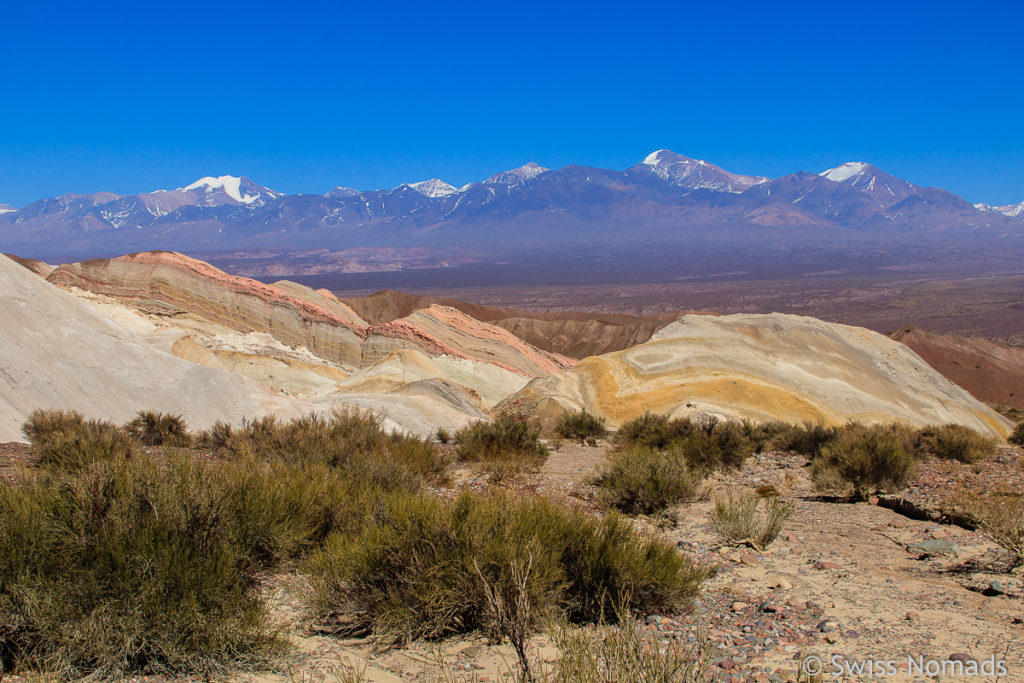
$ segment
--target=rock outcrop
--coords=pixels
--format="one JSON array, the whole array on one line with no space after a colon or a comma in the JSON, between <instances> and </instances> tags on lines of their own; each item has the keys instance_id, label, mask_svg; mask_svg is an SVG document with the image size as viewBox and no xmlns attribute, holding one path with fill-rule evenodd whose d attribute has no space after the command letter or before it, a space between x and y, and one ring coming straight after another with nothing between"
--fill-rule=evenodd
<instances>
[{"instance_id":1,"label":"rock outcrop","mask_svg":"<svg viewBox=\"0 0 1024 683\"><path fill-rule=\"evenodd\" d=\"M185 313L240 332L266 332L286 345L301 345L323 358L348 365L359 365L365 322L353 311L331 296L329 300L310 289L311 297L297 296L295 289L287 290L249 279L229 275L203 262L173 252L143 252L113 259L99 259L60 266L47 277L48 281L61 286L77 288L132 304L157 314L172 316Z\"/></svg>"},{"instance_id":2,"label":"rock outcrop","mask_svg":"<svg viewBox=\"0 0 1024 683\"><path fill-rule=\"evenodd\" d=\"M0 441L22 440L20 428L27 416L36 408L74 409L88 416L124 422L140 409L151 409L181 414L193 428L205 428L217 420L231 421L268 414L294 416L305 407L299 402L271 393L252 381L222 369L203 367L165 353L80 299L52 285L9 258L0 258L0 397Z\"/></svg>"},{"instance_id":3,"label":"rock outcrop","mask_svg":"<svg viewBox=\"0 0 1024 683\"><path fill-rule=\"evenodd\" d=\"M975 337L935 334L913 327L906 327L889 333L890 337L908 346L939 372L968 391L979 400L1024 411L1024 348L1006 345Z\"/></svg>"},{"instance_id":4,"label":"rock outcrop","mask_svg":"<svg viewBox=\"0 0 1024 683\"><path fill-rule=\"evenodd\" d=\"M379 324L368 324L355 310L326 290L315 290L286 280L269 284L229 275L205 263L175 253L154 252L59 266L47 280L69 290L92 309L128 328L155 347L190 362L244 377L290 399L297 399L319 409L350 405L382 415L387 426L426 435L443 426L451 430L474 420L487 418L489 409L536 377L571 368L575 360L536 348L502 328L478 320L450 307L434 305Z\"/></svg>"},{"instance_id":5,"label":"rock outcrop","mask_svg":"<svg viewBox=\"0 0 1024 683\"><path fill-rule=\"evenodd\" d=\"M916 425L960 423L992 436L1006 437L1010 423L937 372L906 346L866 329L828 323L801 316L774 314L767 315L687 316L657 332L649 342L626 350L586 359L567 372L532 380L523 390L506 401L503 407L533 410L546 417L567 409L586 409L607 419L613 427L649 411L679 416L700 413L755 420L816 421L840 423L855 419L866 423L897 420Z\"/></svg>"},{"instance_id":6,"label":"rock outcrop","mask_svg":"<svg viewBox=\"0 0 1024 683\"><path fill-rule=\"evenodd\" d=\"M369 322L380 324L408 316L415 311L438 305L454 308L477 320L490 323L503 328L537 348L578 360L587 357L624 349L648 341L654 332L677 319L683 313L652 316L637 316L624 314L589 312L541 312L479 305L446 297L432 297L409 294L390 290L383 290L369 296L349 298L342 300Z\"/></svg>"}]
</instances>

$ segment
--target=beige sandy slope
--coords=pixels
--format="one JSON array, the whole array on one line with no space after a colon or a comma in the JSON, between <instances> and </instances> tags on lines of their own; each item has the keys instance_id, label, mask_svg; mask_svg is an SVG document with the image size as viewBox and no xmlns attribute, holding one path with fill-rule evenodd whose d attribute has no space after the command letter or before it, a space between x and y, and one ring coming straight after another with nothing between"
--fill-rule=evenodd
<instances>
[{"instance_id":1,"label":"beige sandy slope","mask_svg":"<svg viewBox=\"0 0 1024 683\"><path fill-rule=\"evenodd\" d=\"M951 423L965 424L989 435L1007 436L1010 423L939 374L906 346L866 329L828 323L803 316L772 314L768 315L686 316L656 333L650 342L622 351L589 358L567 372L534 380L505 404L528 407L550 417L563 409L588 409L616 425L649 411L681 416L703 412L733 418L837 423L853 420L868 422L899 420L917 425Z\"/></svg>"},{"instance_id":2,"label":"beige sandy slope","mask_svg":"<svg viewBox=\"0 0 1024 683\"><path fill-rule=\"evenodd\" d=\"M182 414L193 428L204 428L218 419L236 421L244 416L297 414L302 404L271 393L253 382L227 371L194 365L155 348L132 331L98 312L95 308L39 278L10 259L0 257L0 389L0 441L21 439L20 426L34 408L61 408L77 410L89 416L122 421L131 417L137 409L154 409Z\"/></svg>"}]
</instances>

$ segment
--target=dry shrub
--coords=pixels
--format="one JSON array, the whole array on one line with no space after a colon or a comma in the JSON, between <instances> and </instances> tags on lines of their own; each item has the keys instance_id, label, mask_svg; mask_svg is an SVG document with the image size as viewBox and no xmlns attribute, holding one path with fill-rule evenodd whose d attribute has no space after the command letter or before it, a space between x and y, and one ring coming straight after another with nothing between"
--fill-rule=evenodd
<instances>
[{"instance_id":1,"label":"dry shrub","mask_svg":"<svg viewBox=\"0 0 1024 683\"><path fill-rule=\"evenodd\" d=\"M198 444L226 457L243 457L297 464L319 463L370 481L383 488L416 488L422 481L443 481L447 462L443 454L431 443L414 437L383 431L379 417L354 411L336 411L329 416L309 415L284 423L271 417L244 421L237 429L221 423L198 436Z\"/></svg>"},{"instance_id":2,"label":"dry shrub","mask_svg":"<svg viewBox=\"0 0 1024 683\"><path fill-rule=\"evenodd\" d=\"M795 426L778 420L761 423L757 423L744 419L741 424L746 437L750 442L754 452L760 453L772 448L781 448L780 443L791 434Z\"/></svg>"},{"instance_id":3,"label":"dry shrub","mask_svg":"<svg viewBox=\"0 0 1024 683\"><path fill-rule=\"evenodd\" d=\"M983 532L995 543L1010 552L1013 568L1024 564L1024 495L1006 489L986 492L974 491L958 491L953 498L956 507L974 521Z\"/></svg>"},{"instance_id":4,"label":"dry shrub","mask_svg":"<svg viewBox=\"0 0 1024 683\"><path fill-rule=\"evenodd\" d=\"M71 411L53 411L35 410L21 429L32 445L32 451L42 465L68 470L80 469L94 463L136 456L139 450L137 441L115 424L99 420L86 420L81 414Z\"/></svg>"},{"instance_id":5,"label":"dry shrub","mask_svg":"<svg viewBox=\"0 0 1024 683\"><path fill-rule=\"evenodd\" d=\"M799 425L792 425L774 424L773 429L775 433L771 443L771 447L783 450L796 452L813 459L820 456L824 447L833 441L839 436L841 428L834 426L828 426L821 422L813 422L807 421Z\"/></svg>"},{"instance_id":6,"label":"dry shrub","mask_svg":"<svg viewBox=\"0 0 1024 683\"><path fill-rule=\"evenodd\" d=\"M730 492L727 497L717 499L711 515L711 529L726 542L733 545L747 544L759 552L764 551L776 538L794 511L793 505L784 502L777 496L762 497L752 494L747 494L735 496Z\"/></svg>"},{"instance_id":7,"label":"dry shrub","mask_svg":"<svg viewBox=\"0 0 1024 683\"><path fill-rule=\"evenodd\" d=\"M917 445L919 452L932 454L940 458L968 463L978 462L993 455L996 449L996 440L985 437L969 427L956 424L921 428L917 436Z\"/></svg>"},{"instance_id":8,"label":"dry shrub","mask_svg":"<svg viewBox=\"0 0 1024 683\"><path fill-rule=\"evenodd\" d=\"M747 428L743 423L719 420L715 418L700 420L692 418L680 418L670 419L662 415L649 413L624 423L616 434L615 441L622 446L637 445L656 450L675 450L681 453L692 466L710 469L739 467L754 450L754 444L746 436Z\"/></svg>"},{"instance_id":9,"label":"dry shrub","mask_svg":"<svg viewBox=\"0 0 1024 683\"><path fill-rule=\"evenodd\" d=\"M1020 446L1024 446L1024 422L1018 422L1016 425L1012 433L1007 439L1009 443Z\"/></svg>"},{"instance_id":10,"label":"dry shrub","mask_svg":"<svg viewBox=\"0 0 1024 683\"><path fill-rule=\"evenodd\" d=\"M652 514L664 510L673 505L702 499L706 494L703 472L690 466L684 454L678 450L660 451L641 446L631 446L609 454L607 461L592 478L591 483L601 489L601 496L605 504L628 514Z\"/></svg>"},{"instance_id":11,"label":"dry shrub","mask_svg":"<svg viewBox=\"0 0 1024 683\"><path fill-rule=\"evenodd\" d=\"M711 648L705 642L699 642L691 646L675 640L664 642L660 636L646 632L625 608L617 607L615 613L617 625L610 625L603 621L592 627L581 627L562 622L552 629L551 637L560 653L553 667L537 676L536 680L552 683L566 681L585 683L604 683L614 681L642 681L646 683L711 683L720 679L712 663Z\"/></svg>"},{"instance_id":12,"label":"dry shrub","mask_svg":"<svg viewBox=\"0 0 1024 683\"><path fill-rule=\"evenodd\" d=\"M172 453L164 466L145 456L94 461L72 469L49 468L0 490L0 653L4 666L40 670L64 680L85 675L105 679L136 675L218 675L232 669L266 665L282 645L267 620L266 607L255 592L255 572L238 540L229 510L224 475L208 465Z\"/></svg>"},{"instance_id":13,"label":"dry shrub","mask_svg":"<svg viewBox=\"0 0 1024 683\"><path fill-rule=\"evenodd\" d=\"M359 528L366 517L372 513L385 490L377 485L321 463L289 463L282 461L265 461L249 457L214 462L211 468L225 476L224 500L233 528L233 533L248 563L263 569L271 568L296 561L311 549L319 545L332 532L339 529Z\"/></svg>"},{"instance_id":14,"label":"dry shrub","mask_svg":"<svg viewBox=\"0 0 1024 683\"><path fill-rule=\"evenodd\" d=\"M531 615L562 614L573 620L593 621L612 608L616 599L627 594L631 610L680 609L689 605L710 573L664 541L639 535L624 518L612 513L599 520L540 499L515 500L499 493L481 495L466 491L452 502L416 494L389 494L363 528L334 533L304 565L313 587L311 605L326 629L347 633L372 633L378 644L387 645L421 638L434 639L478 629L501 633L484 586L509 600L528 605Z\"/></svg>"},{"instance_id":15,"label":"dry shrub","mask_svg":"<svg viewBox=\"0 0 1024 683\"><path fill-rule=\"evenodd\" d=\"M607 429L605 419L593 415L585 410L563 412L559 417L554 430L556 434L564 438L578 441L583 443L590 439L603 438L607 433Z\"/></svg>"},{"instance_id":16,"label":"dry shrub","mask_svg":"<svg viewBox=\"0 0 1024 683\"><path fill-rule=\"evenodd\" d=\"M862 500L872 493L894 491L902 487L912 474L915 461L915 453L908 436L911 432L899 425L849 425L841 430L834 439L822 447L820 456L811 463L811 477L819 490L848 492L856 500Z\"/></svg>"},{"instance_id":17,"label":"dry shrub","mask_svg":"<svg viewBox=\"0 0 1024 683\"><path fill-rule=\"evenodd\" d=\"M494 476L507 476L512 473L540 467L548 457L548 450L539 440L539 429L510 415L504 415L491 422L477 422L458 431L455 436L457 443L456 455L460 461L480 464Z\"/></svg>"},{"instance_id":18,"label":"dry shrub","mask_svg":"<svg viewBox=\"0 0 1024 683\"><path fill-rule=\"evenodd\" d=\"M187 426L181 416L151 411L139 411L134 419L125 424L125 431L146 446L189 447L192 442Z\"/></svg>"}]
</instances>

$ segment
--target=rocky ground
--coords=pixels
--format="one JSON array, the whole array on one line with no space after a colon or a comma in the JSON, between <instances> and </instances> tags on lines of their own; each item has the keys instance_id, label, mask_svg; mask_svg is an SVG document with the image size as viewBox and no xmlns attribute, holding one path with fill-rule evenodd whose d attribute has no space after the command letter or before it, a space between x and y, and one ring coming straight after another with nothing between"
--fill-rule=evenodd
<instances>
[{"instance_id":1,"label":"rocky ground","mask_svg":"<svg viewBox=\"0 0 1024 683\"><path fill-rule=\"evenodd\" d=\"M719 569L689 614L644 615L640 625L655 642L704 643L716 671L727 681L792 681L805 657L820 657L828 668L837 654L849 663L892 660L899 669L895 676L825 676L824 680L1024 680L1024 581L1018 572L1008 572L1006 555L980 533L954 524L912 518L874 500L856 505L822 498L812 488L802 456L773 452L752 457L739 472L717 475L711 482L710 499L675 509L669 515L637 519L638 524L675 541L682 550ZM275 597L275 612L300 652L288 673L261 677L238 676L238 681L339 681L350 667L364 669L370 681L461 680L499 681L514 667L511 649L471 638L375 653L367 640L341 639L311 633L300 605L305 583L297 574L268 577L266 587ZM714 496L768 485L796 506L780 537L764 552L724 546L708 527ZM938 520L951 485L1022 486L1024 451L1004 447L998 456L977 467L932 460L922 463L914 480L898 497L915 503L904 508L918 518L930 509ZM541 472L502 484L527 493L533 491L573 504L596 508L595 493L585 480L604 457L608 446L589 447L567 444L554 451ZM927 660L1006 660L1007 675L976 678L922 675L916 670L908 671L908 656ZM16 463L28 456L24 445L0 444L0 474L10 476ZM450 496L457 487L487 487L485 479L464 470L455 474L453 487L439 492ZM558 654L546 636L533 640L534 657L551 663ZM442 660L448 673L439 673Z\"/></svg>"}]
</instances>

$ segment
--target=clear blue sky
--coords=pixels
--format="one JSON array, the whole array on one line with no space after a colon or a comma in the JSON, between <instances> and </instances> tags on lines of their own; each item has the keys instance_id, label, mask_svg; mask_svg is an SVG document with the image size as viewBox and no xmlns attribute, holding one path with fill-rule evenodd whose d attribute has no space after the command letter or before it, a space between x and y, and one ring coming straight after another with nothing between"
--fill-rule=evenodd
<instances>
[{"instance_id":1,"label":"clear blue sky","mask_svg":"<svg viewBox=\"0 0 1024 683\"><path fill-rule=\"evenodd\" d=\"M945 187L972 201L1015 203L1024 200L1024 5L1019 2L615 2L446 2L378 3L229 2L129 3L5 3L0 13L0 201L20 206L45 196L102 190L130 193L182 186L203 175L243 174L283 192L323 192L338 184L370 189L436 176L459 185L532 160L554 168L572 163L624 169L662 146L740 172L775 176L798 170L818 171L850 159L868 161L919 184Z\"/></svg>"}]
</instances>

